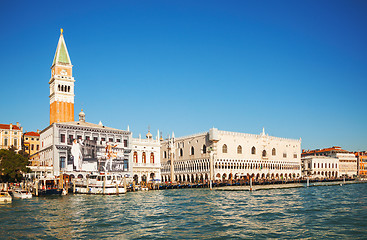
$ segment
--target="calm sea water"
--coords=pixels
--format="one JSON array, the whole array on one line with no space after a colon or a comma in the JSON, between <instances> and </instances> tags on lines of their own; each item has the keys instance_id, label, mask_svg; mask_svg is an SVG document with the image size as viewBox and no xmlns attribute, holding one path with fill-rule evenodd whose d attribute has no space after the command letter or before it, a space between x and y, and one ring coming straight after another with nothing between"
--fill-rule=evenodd
<instances>
[{"instance_id":1,"label":"calm sea water","mask_svg":"<svg viewBox=\"0 0 367 240\"><path fill-rule=\"evenodd\" d=\"M105 238L112 239L245 239L256 238L319 239L323 238L332 239L367 239L367 184L352 184L340 186L328 186L292 189L286 189L264 190L251 192L245 191L211 191L207 189L179 189L129 193L125 195L115 196L72 195L62 197L42 198L35 198L28 200L14 200L12 204L0 205L0 238L11 239L78 239L82 238L93 239Z\"/></svg>"}]
</instances>

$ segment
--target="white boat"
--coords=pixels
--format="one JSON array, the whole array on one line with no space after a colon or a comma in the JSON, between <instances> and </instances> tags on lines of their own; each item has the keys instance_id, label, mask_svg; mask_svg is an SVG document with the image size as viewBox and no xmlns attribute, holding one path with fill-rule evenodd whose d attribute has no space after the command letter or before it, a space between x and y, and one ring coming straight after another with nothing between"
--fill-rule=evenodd
<instances>
[{"instance_id":1,"label":"white boat","mask_svg":"<svg viewBox=\"0 0 367 240\"><path fill-rule=\"evenodd\" d=\"M0 194L0 203L10 203L12 202L12 198L10 194L7 192L1 191Z\"/></svg>"},{"instance_id":2,"label":"white boat","mask_svg":"<svg viewBox=\"0 0 367 240\"><path fill-rule=\"evenodd\" d=\"M148 191L149 190L148 187L144 187L146 186L140 188L142 189L140 190L144 191Z\"/></svg>"},{"instance_id":3,"label":"white boat","mask_svg":"<svg viewBox=\"0 0 367 240\"><path fill-rule=\"evenodd\" d=\"M25 190L18 189L14 189L12 193L14 198L27 199L32 198L32 193Z\"/></svg>"},{"instance_id":4,"label":"white boat","mask_svg":"<svg viewBox=\"0 0 367 240\"><path fill-rule=\"evenodd\" d=\"M122 175L116 174L110 174L97 174L91 175L86 179L75 179L75 193L90 194L102 194L107 195L118 194L122 194L127 193L123 183L124 179Z\"/></svg>"}]
</instances>

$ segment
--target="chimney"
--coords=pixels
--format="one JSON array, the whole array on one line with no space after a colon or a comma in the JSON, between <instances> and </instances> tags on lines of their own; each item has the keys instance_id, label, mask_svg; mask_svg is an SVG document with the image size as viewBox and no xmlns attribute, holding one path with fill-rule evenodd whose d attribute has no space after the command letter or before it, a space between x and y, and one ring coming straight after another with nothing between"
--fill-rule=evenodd
<instances>
[{"instance_id":1,"label":"chimney","mask_svg":"<svg viewBox=\"0 0 367 240\"><path fill-rule=\"evenodd\" d=\"M10 129L11 131L13 126L11 122L10 124Z\"/></svg>"},{"instance_id":2,"label":"chimney","mask_svg":"<svg viewBox=\"0 0 367 240\"><path fill-rule=\"evenodd\" d=\"M38 135L40 132L40 130L38 128L37 131Z\"/></svg>"},{"instance_id":3,"label":"chimney","mask_svg":"<svg viewBox=\"0 0 367 240\"><path fill-rule=\"evenodd\" d=\"M19 128L20 126L19 122L16 122L16 124Z\"/></svg>"}]
</instances>

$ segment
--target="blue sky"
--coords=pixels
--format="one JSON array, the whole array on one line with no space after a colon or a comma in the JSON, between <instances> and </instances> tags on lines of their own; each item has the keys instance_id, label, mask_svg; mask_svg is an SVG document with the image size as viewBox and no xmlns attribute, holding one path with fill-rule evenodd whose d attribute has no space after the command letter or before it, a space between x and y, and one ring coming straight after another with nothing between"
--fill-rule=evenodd
<instances>
[{"instance_id":1,"label":"blue sky","mask_svg":"<svg viewBox=\"0 0 367 240\"><path fill-rule=\"evenodd\" d=\"M129 125L136 138L139 133L145 134L149 125L154 135L159 128L165 137L173 131L180 136L206 131L213 126L223 130L259 134L264 126L269 135L290 138L302 138L302 148L309 149L338 145L348 150L367 150L367 100L366 96L367 76L367 1L315 1L102 1L1 1L0 14L0 68L1 72L0 123L20 122L26 131L47 128L49 121L49 89L50 69L61 29L64 28L64 36L72 62L75 80L75 116L83 107L88 122L97 123L101 120L106 126L124 129Z\"/></svg>"}]
</instances>

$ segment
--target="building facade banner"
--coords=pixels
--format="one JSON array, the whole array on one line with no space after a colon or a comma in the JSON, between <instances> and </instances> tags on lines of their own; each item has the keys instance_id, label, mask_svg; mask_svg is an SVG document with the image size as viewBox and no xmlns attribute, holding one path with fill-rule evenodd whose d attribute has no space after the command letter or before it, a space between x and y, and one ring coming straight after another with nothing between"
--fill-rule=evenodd
<instances>
[{"instance_id":1,"label":"building facade banner","mask_svg":"<svg viewBox=\"0 0 367 240\"><path fill-rule=\"evenodd\" d=\"M125 158L124 153L124 149L122 144L114 144L101 142L94 140L68 139L68 152L67 171L86 171L113 172L124 172L128 171L128 158Z\"/></svg>"}]
</instances>

